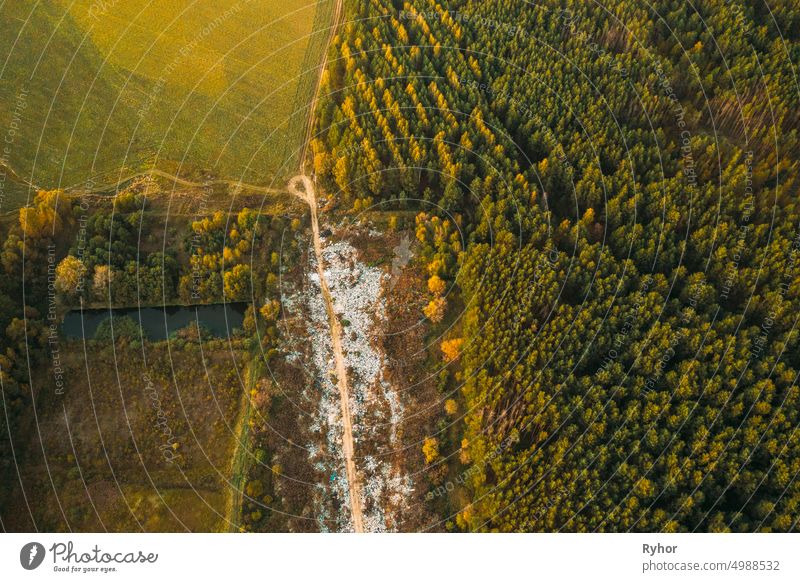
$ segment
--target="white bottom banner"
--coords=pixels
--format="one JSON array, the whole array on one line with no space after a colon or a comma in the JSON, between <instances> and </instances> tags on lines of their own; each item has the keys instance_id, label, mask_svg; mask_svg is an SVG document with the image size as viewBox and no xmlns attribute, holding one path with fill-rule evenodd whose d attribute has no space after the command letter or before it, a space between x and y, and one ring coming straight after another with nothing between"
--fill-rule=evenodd
<instances>
[{"instance_id":1,"label":"white bottom banner","mask_svg":"<svg viewBox=\"0 0 800 582\"><path fill-rule=\"evenodd\" d=\"M800 580L800 537L793 534L392 534L375 535L329 534L3 534L0 538L0 580L163 580L196 574L200 580L226 579L245 580L244 576L260 580L382 581L441 580L682 580Z\"/></svg>"}]
</instances>

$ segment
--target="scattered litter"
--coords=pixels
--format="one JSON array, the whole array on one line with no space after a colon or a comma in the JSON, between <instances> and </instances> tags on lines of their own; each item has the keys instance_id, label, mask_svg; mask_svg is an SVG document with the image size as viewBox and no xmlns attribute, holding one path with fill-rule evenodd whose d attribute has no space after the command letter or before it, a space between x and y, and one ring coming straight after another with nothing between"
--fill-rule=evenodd
<instances>
[{"instance_id":1,"label":"scattered litter","mask_svg":"<svg viewBox=\"0 0 800 582\"><path fill-rule=\"evenodd\" d=\"M333 300L334 311L343 327L342 346L348 372L354 441L359 444L383 431L392 450L397 444L397 427L402 418L402 407L396 390L383 376L385 358L374 340L376 329L385 319L385 302L381 291L390 278L382 269L359 262L357 250L347 242L340 241L323 247L324 272ZM333 350L328 319L314 257L312 252L308 275L309 286L306 290L306 303L308 310L307 328L311 347L315 379L313 383L321 393L318 416L312 424L312 432L325 434L327 454L319 459L320 448L309 449L309 456L323 472L330 475L329 486L316 489L317 514L321 529L328 530L331 523L335 523L339 531L349 531L353 529L350 513L349 492L342 448L342 423L338 389L335 382ZM387 514L387 506L394 512L407 506L412 489L411 480L405 476L398 475L393 468L391 451L382 451L378 459L371 455L361 456L356 448L356 463L362 485L361 493L365 530L370 531L391 531L396 520ZM338 515L331 517L332 497L338 501Z\"/></svg>"}]
</instances>

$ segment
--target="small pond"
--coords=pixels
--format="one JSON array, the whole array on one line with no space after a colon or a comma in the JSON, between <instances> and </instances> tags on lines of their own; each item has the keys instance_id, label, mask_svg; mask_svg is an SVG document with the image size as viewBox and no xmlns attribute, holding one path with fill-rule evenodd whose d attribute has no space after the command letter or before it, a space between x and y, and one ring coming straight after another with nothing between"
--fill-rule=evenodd
<instances>
[{"instance_id":1,"label":"small pond","mask_svg":"<svg viewBox=\"0 0 800 582\"><path fill-rule=\"evenodd\" d=\"M230 336L235 329L241 329L248 303L227 303L207 305L104 309L72 310L65 315L61 328L63 334L68 338L74 339L79 338L93 339L99 326L112 315L116 324L117 319L126 316L142 327L147 338L153 341L165 340L174 332L196 322L206 329L214 336L220 338Z\"/></svg>"}]
</instances>

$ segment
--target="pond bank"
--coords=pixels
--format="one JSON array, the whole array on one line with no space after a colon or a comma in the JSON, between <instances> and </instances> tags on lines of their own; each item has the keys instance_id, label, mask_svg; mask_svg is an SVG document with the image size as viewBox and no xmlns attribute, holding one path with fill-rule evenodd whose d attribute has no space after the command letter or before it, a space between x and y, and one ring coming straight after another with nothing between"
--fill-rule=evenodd
<instances>
[{"instance_id":1,"label":"pond bank","mask_svg":"<svg viewBox=\"0 0 800 582\"><path fill-rule=\"evenodd\" d=\"M115 318L128 317L141 327L146 337L153 341L165 340L174 332L195 322L218 338L229 337L237 329L241 328L248 303L239 302L234 303L181 306L177 305L171 306L88 309L78 309L67 311L61 325L61 333L69 339L93 339L100 326L112 316Z\"/></svg>"}]
</instances>

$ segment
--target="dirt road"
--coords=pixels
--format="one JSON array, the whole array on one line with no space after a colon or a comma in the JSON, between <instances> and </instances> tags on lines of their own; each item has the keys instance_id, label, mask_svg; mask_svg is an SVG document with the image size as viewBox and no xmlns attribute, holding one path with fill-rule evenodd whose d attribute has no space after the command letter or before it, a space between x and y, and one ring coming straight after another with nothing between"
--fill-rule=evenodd
<instances>
[{"instance_id":1,"label":"dirt road","mask_svg":"<svg viewBox=\"0 0 800 582\"><path fill-rule=\"evenodd\" d=\"M121 185L141 177L159 177L171 181L176 185L192 188L196 188L212 186L216 184L224 184L236 189L268 194L281 192L281 189L277 188L255 185L242 182L235 180L221 179L204 182L195 182L183 179L178 176L156 168L152 168L148 170L127 175L113 183L98 185L91 188L86 188L80 185L64 188L66 192L76 191L87 193L102 192L117 189Z\"/></svg>"},{"instance_id":2,"label":"dirt road","mask_svg":"<svg viewBox=\"0 0 800 582\"><path fill-rule=\"evenodd\" d=\"M316 257L318 275L329 322L341 408L343 428L343 449L353 525L356 532L364 532L362 505L361 507L361 489L354 457L354 446L352 432L352 418L350 409L347 367L342 347L342 327L334 310L333 301L325 275L324 260L320 238L316 196L313 182L308 176L300 175L291 178L288 187L289 191L305 201L310 208L314 250Z\"/></svg>"},{"instance_id":3,"label":"dirt road","mask_svg":"<svg viewBox=\"0 0 800 582\"><path fill-rule=\"evenodd\" d=\"M334 9L334 13L327 42L323 54L323 59L319 68L320 74L318 75L316 87L309 108L309 113L305 136L303 141L299 159L299 171L303 174L306 159L308 146L310 142L314 123L314 115L322 82L323 74L327 66L330 44L336 34L342 10L343 0L337 0Z\"/></svg>"}]
</instances>

